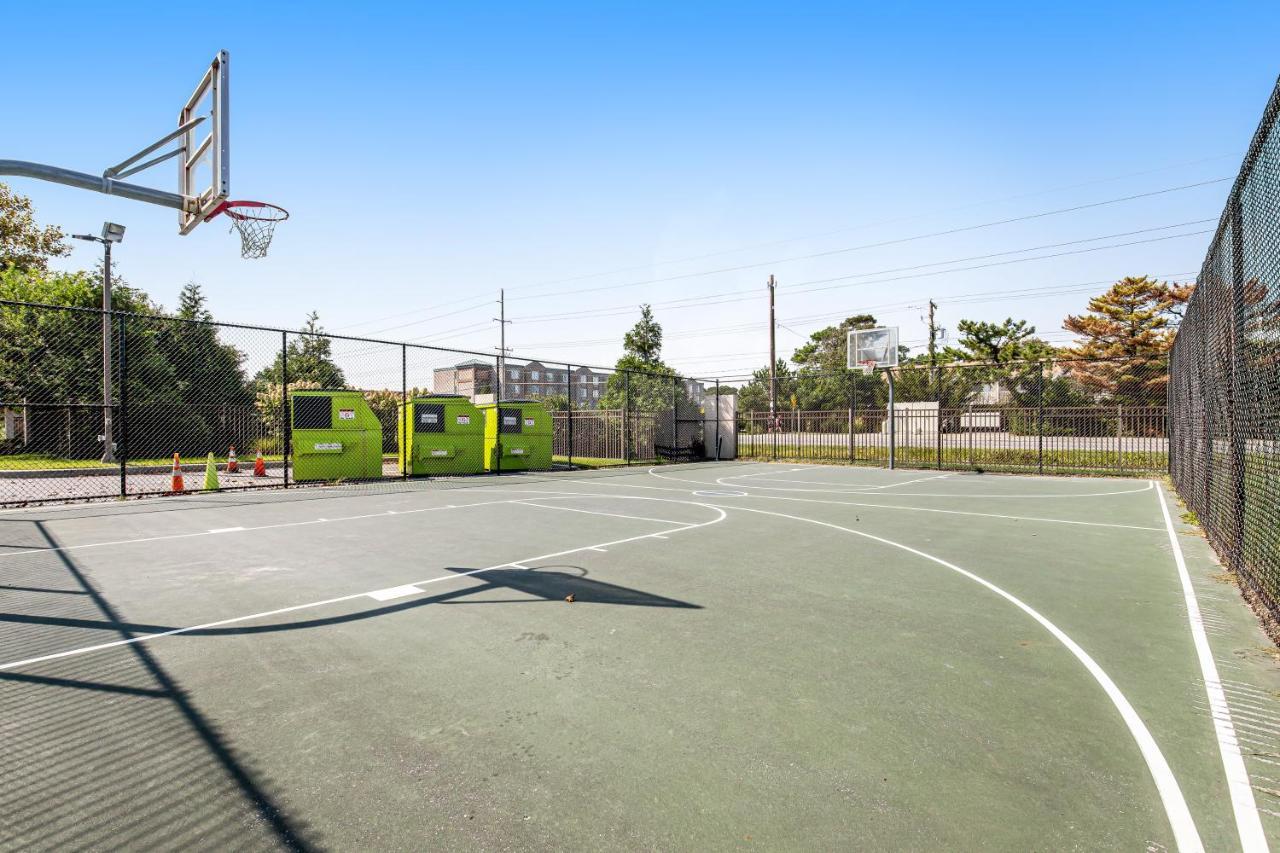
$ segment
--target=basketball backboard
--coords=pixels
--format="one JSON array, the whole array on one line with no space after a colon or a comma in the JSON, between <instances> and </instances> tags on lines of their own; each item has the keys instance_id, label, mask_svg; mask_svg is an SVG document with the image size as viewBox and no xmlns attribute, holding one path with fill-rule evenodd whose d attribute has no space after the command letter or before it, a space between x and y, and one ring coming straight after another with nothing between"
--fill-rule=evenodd
<instances>
[{"instance_id":1,"label":"basketball backboard","mask_svg":"<svg viewBox=\"0 0 1280 853\"><path fill-rule=\"evenodd\" d=\"M849 331L847 343L847 367L851 369L861 369L868 372L877 368L897 367L898 361L898 329L894 327Z\"/></svg>"},{"instance_id":2,"label":"basketball backboard","mask_svg":"<svg viewBox=\"0 0 1280 853\"><path fill-rule=\"evenodd\" d=\"M180 233L186 235L207 218L220 204L228 199L230 191L229 54L223 49L216 55L188 100L178 113L178 127L181 131L179 162L179 193L185 205L180 212Z\"/></svg>"}]
</instances>

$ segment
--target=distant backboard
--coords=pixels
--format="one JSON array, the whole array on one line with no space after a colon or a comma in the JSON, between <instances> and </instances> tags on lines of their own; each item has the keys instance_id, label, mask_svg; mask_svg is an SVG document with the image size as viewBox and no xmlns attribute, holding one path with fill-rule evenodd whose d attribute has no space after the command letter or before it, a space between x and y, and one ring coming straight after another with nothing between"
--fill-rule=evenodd
<instances>
[{"instance_id":1,"label":"distant backboard","mask_svg":"<svg viewBox=\"0 0 1280 853\"><path fill-rule=\"evenodd\" d=\"M898 363L898 329L894 327L850 331L848 335L847 348L847 367L851 369L860 369L869 372L877 368L895 367Z\"/></svg>"},{"instance_id":2,"label":"distant backboard","mask_svg":"<svg viewBox=\"0 0 1280 853\"><path fill-rule=\"evenodd\" d=\"M185 203L180 213L180 234L187 235L229 197L230 188L229 69L229 53L224 50L218 52L189 99L178 113L178 128L188 127L180 136L179 173L179 193ZM205 119L192 127L188 125L199 118Z\"/></svg>"}]
</instances>

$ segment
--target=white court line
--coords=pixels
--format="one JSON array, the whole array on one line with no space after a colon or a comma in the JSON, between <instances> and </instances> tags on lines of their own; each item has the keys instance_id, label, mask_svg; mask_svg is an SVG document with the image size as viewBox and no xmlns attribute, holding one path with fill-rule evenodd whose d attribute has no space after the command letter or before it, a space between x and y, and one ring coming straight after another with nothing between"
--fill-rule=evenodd
<instances>
[{"instance_id":1,"label":"white court line","mask_svg":"<svg viewBox=\"0 0 1280 853\"><path fill-rule=\"evenodd\" d=\"M842 526L814 519L765 510L734 506L728 508L816 524L875 541L907 552L947 568L981 585L1013 604L1044 627L1081 662L1113 703L1137 744L1156 785L1179 850L1193 853L1204 849L1193 819L1176 779L1153 737L1136 711L1111 678L1089 654L1049 619L1015 596L982 577L940 558L898 542Z\"/></svg>"},{"instance_id":2,"label":"white court line","mask_svg":"<svg viewBox=\"0 0 1280 853\"><path fill-rule=\"evenodd\" d=\"M848 501L817 499L755 494L742 496L758 499L780 501L812 503L863 508L872 508L911 512L920 512L994 518L1006 520L1027 521L1035 522L1163 532L1163 528L1145 526L1051 518L1022 516L899 505L887 505ZM587 481L583 480L583 484L666 491L688 494L691 490L601 481Z\"/></svg>"},{"instance_id":3,"label":"white court line","mask_svg":"<svg viewBox=\"0 0 1280 853\"><path fill-rule=\"evenodd\" d=\"M191 538L231 532L254 532L312 525L324 523L333 523L386 517L386 512L373 513L331 518L322 518L247 527L231 527L139 538L30 549L21 551L0 553L0 559L33 554L66 552L94 548ZM405 515L459 508L466 508L515 502L509 498L455 506L431 507L397 511L396 515Z\"/></svg>"},{"instance_id":4,"label":"white court line","mask_svg":"<svg viewBox=\"0 0 1280 853\"><path fill-rule=\"evenodd\" d=\"M535 499L513 501L520 505L562 511L574 512L593 515L635 520L666 524L685 525L690 523L668 519L663 519L580 509L571 507L545 506L531 501Z\"/></svg>"},{"instance_id":5,"label":"white court line","mask_svg":"<svg viewBox=\"0 0 1280 853\"><path fill-rule=\"evenodd\" d=\"M933 476L918 478L897 483L893 483L885 485L870 487L870 490L881 490L909 484L947 478L951 474L942 474Z\"/></svg>"},{"instance_id":6,"label":"white court line","mask_svg":"<svg viewBox=\"0 0 1280 853\"><path fill-rule=\"evenodd\" d=\"M143 642L205 630L332 605L370 596L376 590L362 592L236 617L118 640L0 664L0 671L15 669L39 663L121 647ZM630 497L634 500L650 500L699 506L717 511L720 516L712 520L648 534L643 534L511 561L465 572L457 572L416 581L402 586L418 586L471 576L499 569L563 556L588 550L603 551L606 547L654 538L666 538L660 534L679 533L719 523L727 518L727 512L713 505L689 501L677 501L669 499ZM593 495L584 493L575 496L588 497ZM503 501L510 504L517 501Z\"/></svg>"},{"instance_id":7,"label":"white court line","mask_svg":"<svg viewBox=\"0 0 1280 853\"><path fill-rule=\"evenodd\" d=\"M1183 591L1189 624L1200 667L1227 782L1241 845L1244 852L1269 850L1261 823L1247 770L1241 754L1228 703L1204 628L1199 606L1178 536L1175 530L1163 491L1150 482L1156 492Z\"/></svg>"},{"instance_id":8,"label":"white court line","mask_svg":"<svg viewBox=\"0 0 1280 853\"><path fill-rule=\"evenodd\" d=\"M371 598L378 601L386 601L417 594L420 594L423 590L413 585L403 585L368 592L366 595Z\"/></svg>"},{"instance_id":9,"label":"white court line","mask_svg":"<svg viewBox=\"0 0 1280 853\"><path fill-rule=\"evenodd\" d=\"M1024 499L1061 498L1080 498L1132 494L1150 490L1154 487L1150 481L1139 488L1119 491L1066 494L1000 494L955 492L957 493L924 493L896 492L893 496L914 497L940 497L958 499L985 498ZM728 476L716 479L714 483L698 480L693 480L660 474L652 467L645 472L656 478L679 482L692 483L704 488L713 488L717 484L732 488L758 489L768 491L788 491L844 494L864 492L864 488L858 488L856 492L839 489L797 489L781 488L722 482L733 477Z\"/></svg>"}]
</instances>

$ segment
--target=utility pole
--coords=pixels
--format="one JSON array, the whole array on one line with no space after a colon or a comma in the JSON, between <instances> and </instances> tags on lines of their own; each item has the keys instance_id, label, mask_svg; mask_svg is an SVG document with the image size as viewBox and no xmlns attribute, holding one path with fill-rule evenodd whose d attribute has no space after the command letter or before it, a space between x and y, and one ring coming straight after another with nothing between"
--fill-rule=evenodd
<instances>
[{"instance_id":1,"label":"utility pole","mask_svg":"<svg viewBox=\"0 0 1280 853\"><path fill-rule=\"evenodd\" d=\"M931 298L928 303L928 350L929 362L931 367L936 367L937 363L936 352L936 342L938 334L938 329L935 323L935 313L937 305Z\"/></svg>"},{"instance_id":2,"label":"utility pole","mask_svg":"<svg viewBox=\"0 0 1280 853\"><path fill-rule=\"evenodd\" d=\"M770 417L770 430L777 430L777 406L776 345L775 295L776 285L775 277L771 274L768 281L769 299L769 325L770 359L769 367L770 381L769 409Z\"/></svg>"},{"instance_id":3,"label":"utility pole","mask_svg":"<svg viewBox=\"0 0 1280 853\"><path fill-rule=\"evenodd\" d=\"M505 326L512 321L505 320L505 290L500 288L500 297L498 301L500 308L500 316L493 319L500 324L500 344L498 348L498 371L499 375L493 387L498 389L505 375L505 358L507 351L505 344ZM497 399L499 395L494 391L495 403L502 402Z\"/></svg>"}]
</instances>

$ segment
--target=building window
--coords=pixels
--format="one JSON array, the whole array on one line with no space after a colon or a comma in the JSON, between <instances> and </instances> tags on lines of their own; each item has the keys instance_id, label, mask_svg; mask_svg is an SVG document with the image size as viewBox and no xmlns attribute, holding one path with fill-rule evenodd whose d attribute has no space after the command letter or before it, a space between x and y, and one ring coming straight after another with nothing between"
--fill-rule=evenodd
<instances>
[{"instance_id":1,"label":"building window","mask_svg":"<svg viewBox=\"0 0 1280 853\"><path fill-rule=\"evenodd\" d=\"M600 393L598 389L593 391L593 397L594 399L598 399L600 395Z\"/></svg>"},{"instance_id":2,"label":"building window","mask_svg":"<svg viewBox=\"0 0 1280 853\"><path fill-rule=\"evenodd\" d=\"M510 375L510 379L516 380L519 379L519 369L512 369L509 371Z\"/></svg>"},{"instance_id":3,"label":"building window","mask_svg":"<svg viewBox=\"0 0 1280 853\"><path fill-rule=\"evenodd\" d=\"M538 370L534 370L530 372L530 378L535 381L540 379L540 374Z\"/></svg>"},{"instance_id":4,"label":"building window","mask_svg":"<svg viewBox=\"0 0 1280 853\"><path fill-rule=\"evenodd\" d=\"M579 399L586 399L587 395L587 388L579 388Z\"/></svg>"}]
</instances>

